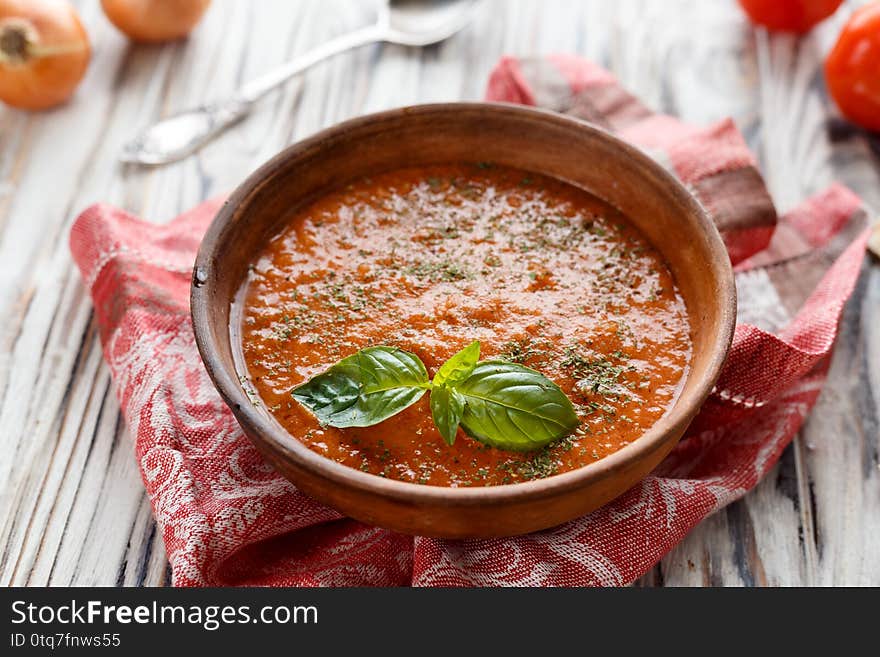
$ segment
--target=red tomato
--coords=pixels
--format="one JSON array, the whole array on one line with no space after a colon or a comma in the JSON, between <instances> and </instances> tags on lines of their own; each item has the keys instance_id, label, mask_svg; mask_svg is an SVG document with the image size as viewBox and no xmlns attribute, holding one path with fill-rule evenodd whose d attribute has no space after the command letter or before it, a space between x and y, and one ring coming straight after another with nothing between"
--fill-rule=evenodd
<instances>
[{"instance_id":1,"label":"red tomato","mask_svg":"<svg viewBox=\"0 0 880 657\"><path fill-rule=\"evenodd\" d=\"M764 26L771 30L786 31L798 33L805 33L818 23L832 15L844 0L738 0L753 23Z\"/></svg>"},{"instance_id":2,"label":"red tomato","mask_svg":"<svg viewBox=\"0 0 880 657\"><path fill-rule=\"evenodd\" d=\"M874 1L855 11L844 27L825 63L825 76L829 91L844 115L852 121L872 131L880 131L880 2Z\"/></svg>"}]
</instances>

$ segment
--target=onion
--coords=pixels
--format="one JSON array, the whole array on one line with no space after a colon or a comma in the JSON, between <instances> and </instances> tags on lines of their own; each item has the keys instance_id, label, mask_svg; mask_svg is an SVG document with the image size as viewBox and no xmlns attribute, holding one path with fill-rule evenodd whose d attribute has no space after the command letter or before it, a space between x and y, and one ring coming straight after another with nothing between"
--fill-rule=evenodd
<instances>
[{"instance_id":1,"label":"onion","mask_svg":"<svg viewBox=\"0 0 880 657\"><path fill-rule=\"evenodd\" d=\"M181 38L189 34L199 21L212 0L102 0L102 6L106 15L115 26L133 40L141 42L159 42Z\"/></svg>"},{"instance_id":2,"label":"onion","mask_svg":"<svg viewBox=\"0 0 880 657\"><path fill-rule=\"evenodd\" d=\"M0 0L0 101L15 107L34 110L45 109L62 103L71 96L87 70L91 55L91 50L87 35L73 6L66 0Z\"/></svg>"}]
</instances>

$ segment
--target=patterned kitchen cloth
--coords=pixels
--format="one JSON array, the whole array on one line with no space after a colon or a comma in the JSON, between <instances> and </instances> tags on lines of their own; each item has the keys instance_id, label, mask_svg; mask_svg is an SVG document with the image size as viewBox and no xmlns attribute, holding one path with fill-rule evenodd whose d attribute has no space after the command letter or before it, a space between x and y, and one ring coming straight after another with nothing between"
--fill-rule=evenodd
<instances>
[{"instance_id":1,"label":"patterned kitchen cloth","mask_svg":"<svg viewBox=\"0 0 880 657\"><path fill-rule=\"evenodd\" d=\"M570 56L528 59L503 58L492 74L486 98L540 106L588 119L642 147L680 177L708 209L721 230L736 271L740 311L733 346L716 387L681 442L651 476L603 508L553 529L506 539L454 541L405 536L350 520L306 496L273 470L248 441L212 385L196 350L188 306L191 269L197 248L221 201L208 201L164 225L153 224L106 205L91 206L75 221L70 238L71 250L94 303L104 351L155 517L161 530L176 585L395 586L626 585L647 571L702 519L745 494L768 472L805 420L823 385L843 306L853 290L863 261L867 216L857 196L837 184L778 219L753 158L731 120L699 128L650 111L598 65Z\"/></svg>"}]
</instances>

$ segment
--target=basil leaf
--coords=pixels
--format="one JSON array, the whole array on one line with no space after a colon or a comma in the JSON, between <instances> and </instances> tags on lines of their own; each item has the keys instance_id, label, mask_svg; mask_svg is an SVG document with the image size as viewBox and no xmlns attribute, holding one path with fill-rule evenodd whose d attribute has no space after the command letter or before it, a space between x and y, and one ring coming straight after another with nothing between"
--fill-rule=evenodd
<instances>
[{"instance_id":1,"label":"basil leaf","mask_svg":"<svg viewBox=\"0 0 880 657\"><path fill-rule=\"evenodd\" d=\"M480 350L480 342L477 340L455 354L444 363L438 370L433 379L433 386L450 385L454 385L466 379L471 373L479 360Z\"/></svg>"},{"instance_id":2,"label":"basil leaf","mask_svg":"<svg viewBox=\"0 0 880 657\"><path fill-rule=\"evenodd\" d=\"M498 360L490 360L477 363L470 376L455 386L455 390L464 398L465 406L460 425L468 435L482 442L507 450L526 451L541 448L570 432L579 422L571 402L558 386L538 372L519 364Z\"/></svg>"},{"instance_id":3,"label":"basil leaf","mask_svg":"<svg viewBox=\"0 0 880 657\"><path fill-rule=\"evenodd\" d=\"M455 389L444 386L434 386L431 391L430 403L433 421L443 437L445 442L450 446L454 444L457 431L465 406L465 400Z\"/></svg>"},{"instance_id":4,"label":"basil leaf","mask_svg":"<svg viewBox=\"0 0 880 657\"><path fill-rule=\"evenodd\" d=\"M426 369L421 360L413 354L394 347L378 346L364 349L340 361L328 369L292 391L293 397L315 415L322 424L341 428L371 426L391 417L419 400L430 386Z\"/></svg>"}]
</instances>

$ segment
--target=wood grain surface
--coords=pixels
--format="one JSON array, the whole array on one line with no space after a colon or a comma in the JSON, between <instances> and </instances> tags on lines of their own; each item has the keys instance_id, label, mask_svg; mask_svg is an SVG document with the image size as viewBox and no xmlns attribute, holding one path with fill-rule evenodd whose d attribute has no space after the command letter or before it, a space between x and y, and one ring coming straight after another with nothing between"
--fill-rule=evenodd
<instances>
[{"instance_id":1,"label":"wood grain surface","mask_svg":"<svg viewBox=\"0 0 880 657\"><path fill-rule=\"evenodd\" d=\"M836 179L850 186L874 208L880 208L880 160L863 134L833 128L835 111L824 90L820 64L848 13L861 2L849 1L835 16L801 40L750 28L733 0L595 0L589 1L485 0L472 26L446 43L420 51L393 46L369 46L321 64L268 99L243 124L184 162L158 169L125 168L116 161L122 144L140 127L175 110L230 93L238 84L333 36L371 21L375 5L369 0L218 0L188 41L154 47L129 45L104 17L96 0L77 0L95 49L92 65L73 102L42 115L0 110L0 585L164 585L171 578L101 352L90 302L68 253L67 236L73 217L93 201L108 201L159 224L206 198L227 192L278 149L337 121L370 111L419 102L481 98L488 73L501 54L575 52L604 64L652 107L700 124L732 115L757 154L777 205L783 211ZM880 265L866 259L865 271L847 311L826 387L804 429L771 474L745 498L709 518L638 583L642 585L880 585Z\"/></svg>"}]
</instances>

